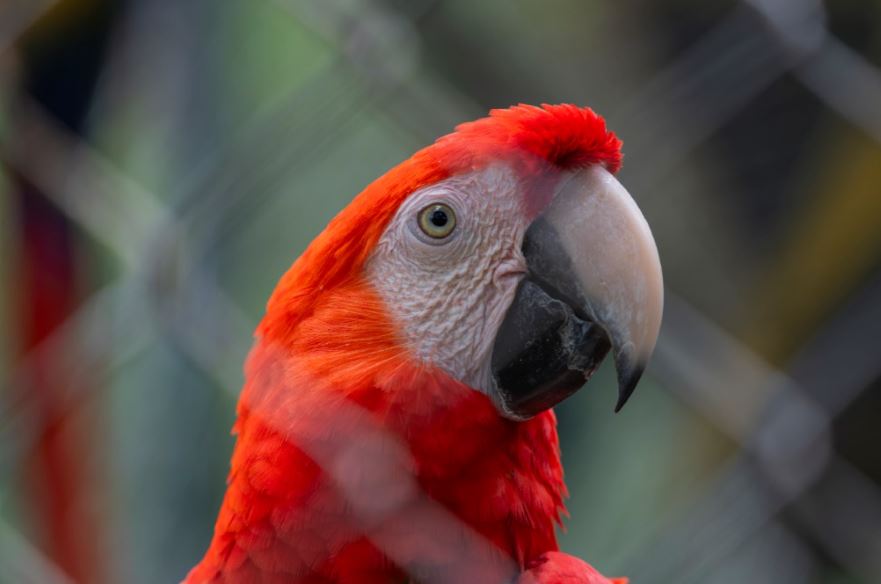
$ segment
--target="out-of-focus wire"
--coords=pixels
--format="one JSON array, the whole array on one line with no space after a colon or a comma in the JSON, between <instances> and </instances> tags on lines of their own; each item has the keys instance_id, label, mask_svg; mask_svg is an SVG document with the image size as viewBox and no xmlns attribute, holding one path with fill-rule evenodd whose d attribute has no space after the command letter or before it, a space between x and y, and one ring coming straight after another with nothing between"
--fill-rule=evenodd
<instances>
[{"instance_id":1,"label":"out-of-focus wire","mask_svg":"<svg viewBox=\"0 0 881 584\"><path fill-rule=\"evenodd\" d=\"M37 21L60 0L6 0L0 10L0 56L14 44L27 29Z\"/></svg>"},{"instance_id":2,"label":"out-of-focus wire","mask_svg":"<svg viewBox=\"0 0 881 584\"><path fill-rule=\"evenodd\" d=\"M0 581L19 584L76 584L57 566L37 548L0 518Z\"/></svg>"}]
</instances>

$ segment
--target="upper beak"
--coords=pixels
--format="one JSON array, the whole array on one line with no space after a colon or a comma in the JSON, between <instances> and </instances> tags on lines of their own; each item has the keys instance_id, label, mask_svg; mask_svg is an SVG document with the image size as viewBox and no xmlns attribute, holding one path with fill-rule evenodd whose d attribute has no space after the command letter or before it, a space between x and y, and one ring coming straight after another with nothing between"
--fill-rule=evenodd
<instances>
[{"instance_id":1,"label":"upper beak","mask_svg":"<svg viewBox=\"0 0 881 584\"><path fill-rule=\"evenodd\" d=\"M498 401L504 412L515 419L527 418L554 405L582 387L610 349L614 355L620 393L615 411L620 409L632 393L641 376L657 340L663 305L663 284L657 248L646 221L633 199L615 177L597 165L563 177L551 202L527 230L523 245L528 271L501 326L493 348L492 365Z\"/></svg>"}]
</instances>

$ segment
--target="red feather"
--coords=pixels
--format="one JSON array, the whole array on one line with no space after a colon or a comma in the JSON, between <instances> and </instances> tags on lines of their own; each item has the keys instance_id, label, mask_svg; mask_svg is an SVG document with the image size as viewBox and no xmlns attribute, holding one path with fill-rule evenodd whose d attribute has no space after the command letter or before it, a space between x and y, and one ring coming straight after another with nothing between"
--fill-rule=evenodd
<instances>
[{"instance_id":1,"label":"red feather","mask_svg":"<svg viewBox=\"0 0 881 584\"><path fill-rule=\"evenodd\" d=\"M605 577L587 563L575 557L559 552L548 552L532 563L529 570L520 577L516 584L628 584L628 578L615 578L609 579Z\"/></svg>"},{"instance_id":2,"label":"red feather","mask_svg":"<svg viewBox=\"0 0 881 584\"><path fill-rule=\"evenodd\" d=\"M488 397L411 358L381 300L363 277L363 266L396 209L410 193L447 176L507 160L527 179L541 182L555 170L600 162L615 171L620 164L620 143L593 111L569 106L520 106L463 125L376 180L333 220L280 281L257 333L259 339L248 361L235 430L238 435L226 492L209 551L185 581L191 584L281 582L389 583L411 578L426 582L507 581L544 553L557 550L556 531L565 495L554 414L549 411L521 424L500 417Z\"/></svg>"}]
</instances>

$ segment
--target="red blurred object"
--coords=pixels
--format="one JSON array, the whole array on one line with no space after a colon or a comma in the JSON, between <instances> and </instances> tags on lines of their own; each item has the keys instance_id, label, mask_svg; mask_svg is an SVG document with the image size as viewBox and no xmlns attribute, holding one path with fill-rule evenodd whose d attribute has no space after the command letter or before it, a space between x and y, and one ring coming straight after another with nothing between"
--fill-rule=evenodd
<instances>
[{"instance_id":1,"label":"red blurred object","mask_svg":"<svg viewBox=\"0 0 881 584\"><path fill-rule=\"evenodd\" d=\"M66 346L64 356L41 345L70 315L77 303L76 269L70 229L65 219L42 195L24 182L20 187L21 247L20 275L18 279L21 351L28 356L26 399L37 437L26 459L26 489L30 510L42 539L41 544L52 560L76 582L101 582L97 544L99 531L89 505L93 486L88 477L88 465L82 461L91 458L92 450L84 421L88 404L80 399L72 400L67 396L83 394L70 386L84 381L81 377L65 375L61 364L77 360Z\"/></svg>"}]
</instances>

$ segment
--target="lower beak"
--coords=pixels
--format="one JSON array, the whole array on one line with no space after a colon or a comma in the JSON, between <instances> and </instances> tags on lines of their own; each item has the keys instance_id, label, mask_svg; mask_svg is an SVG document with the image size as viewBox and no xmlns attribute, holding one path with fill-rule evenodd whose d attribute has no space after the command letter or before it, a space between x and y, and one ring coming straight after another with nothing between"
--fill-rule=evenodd
<instances>
[{"instance_id":1,"label":"lower beak","mask_svg":"<svg viewBox=\"0 0 881 584\"><path fill-rule=\"evenodd\" d=\"M622 408L641 377L658 337L663 305L663 284L657 249L646 220L624 187L606 169L594 166L564 177L551 203L527 229L522 249L529 269L500 328L493 348L492 367L498 403L506 416L523 420L551 407L582 387L610 350L613 354L620 388L615 412Z\"/></svg>"}]
</instances>

